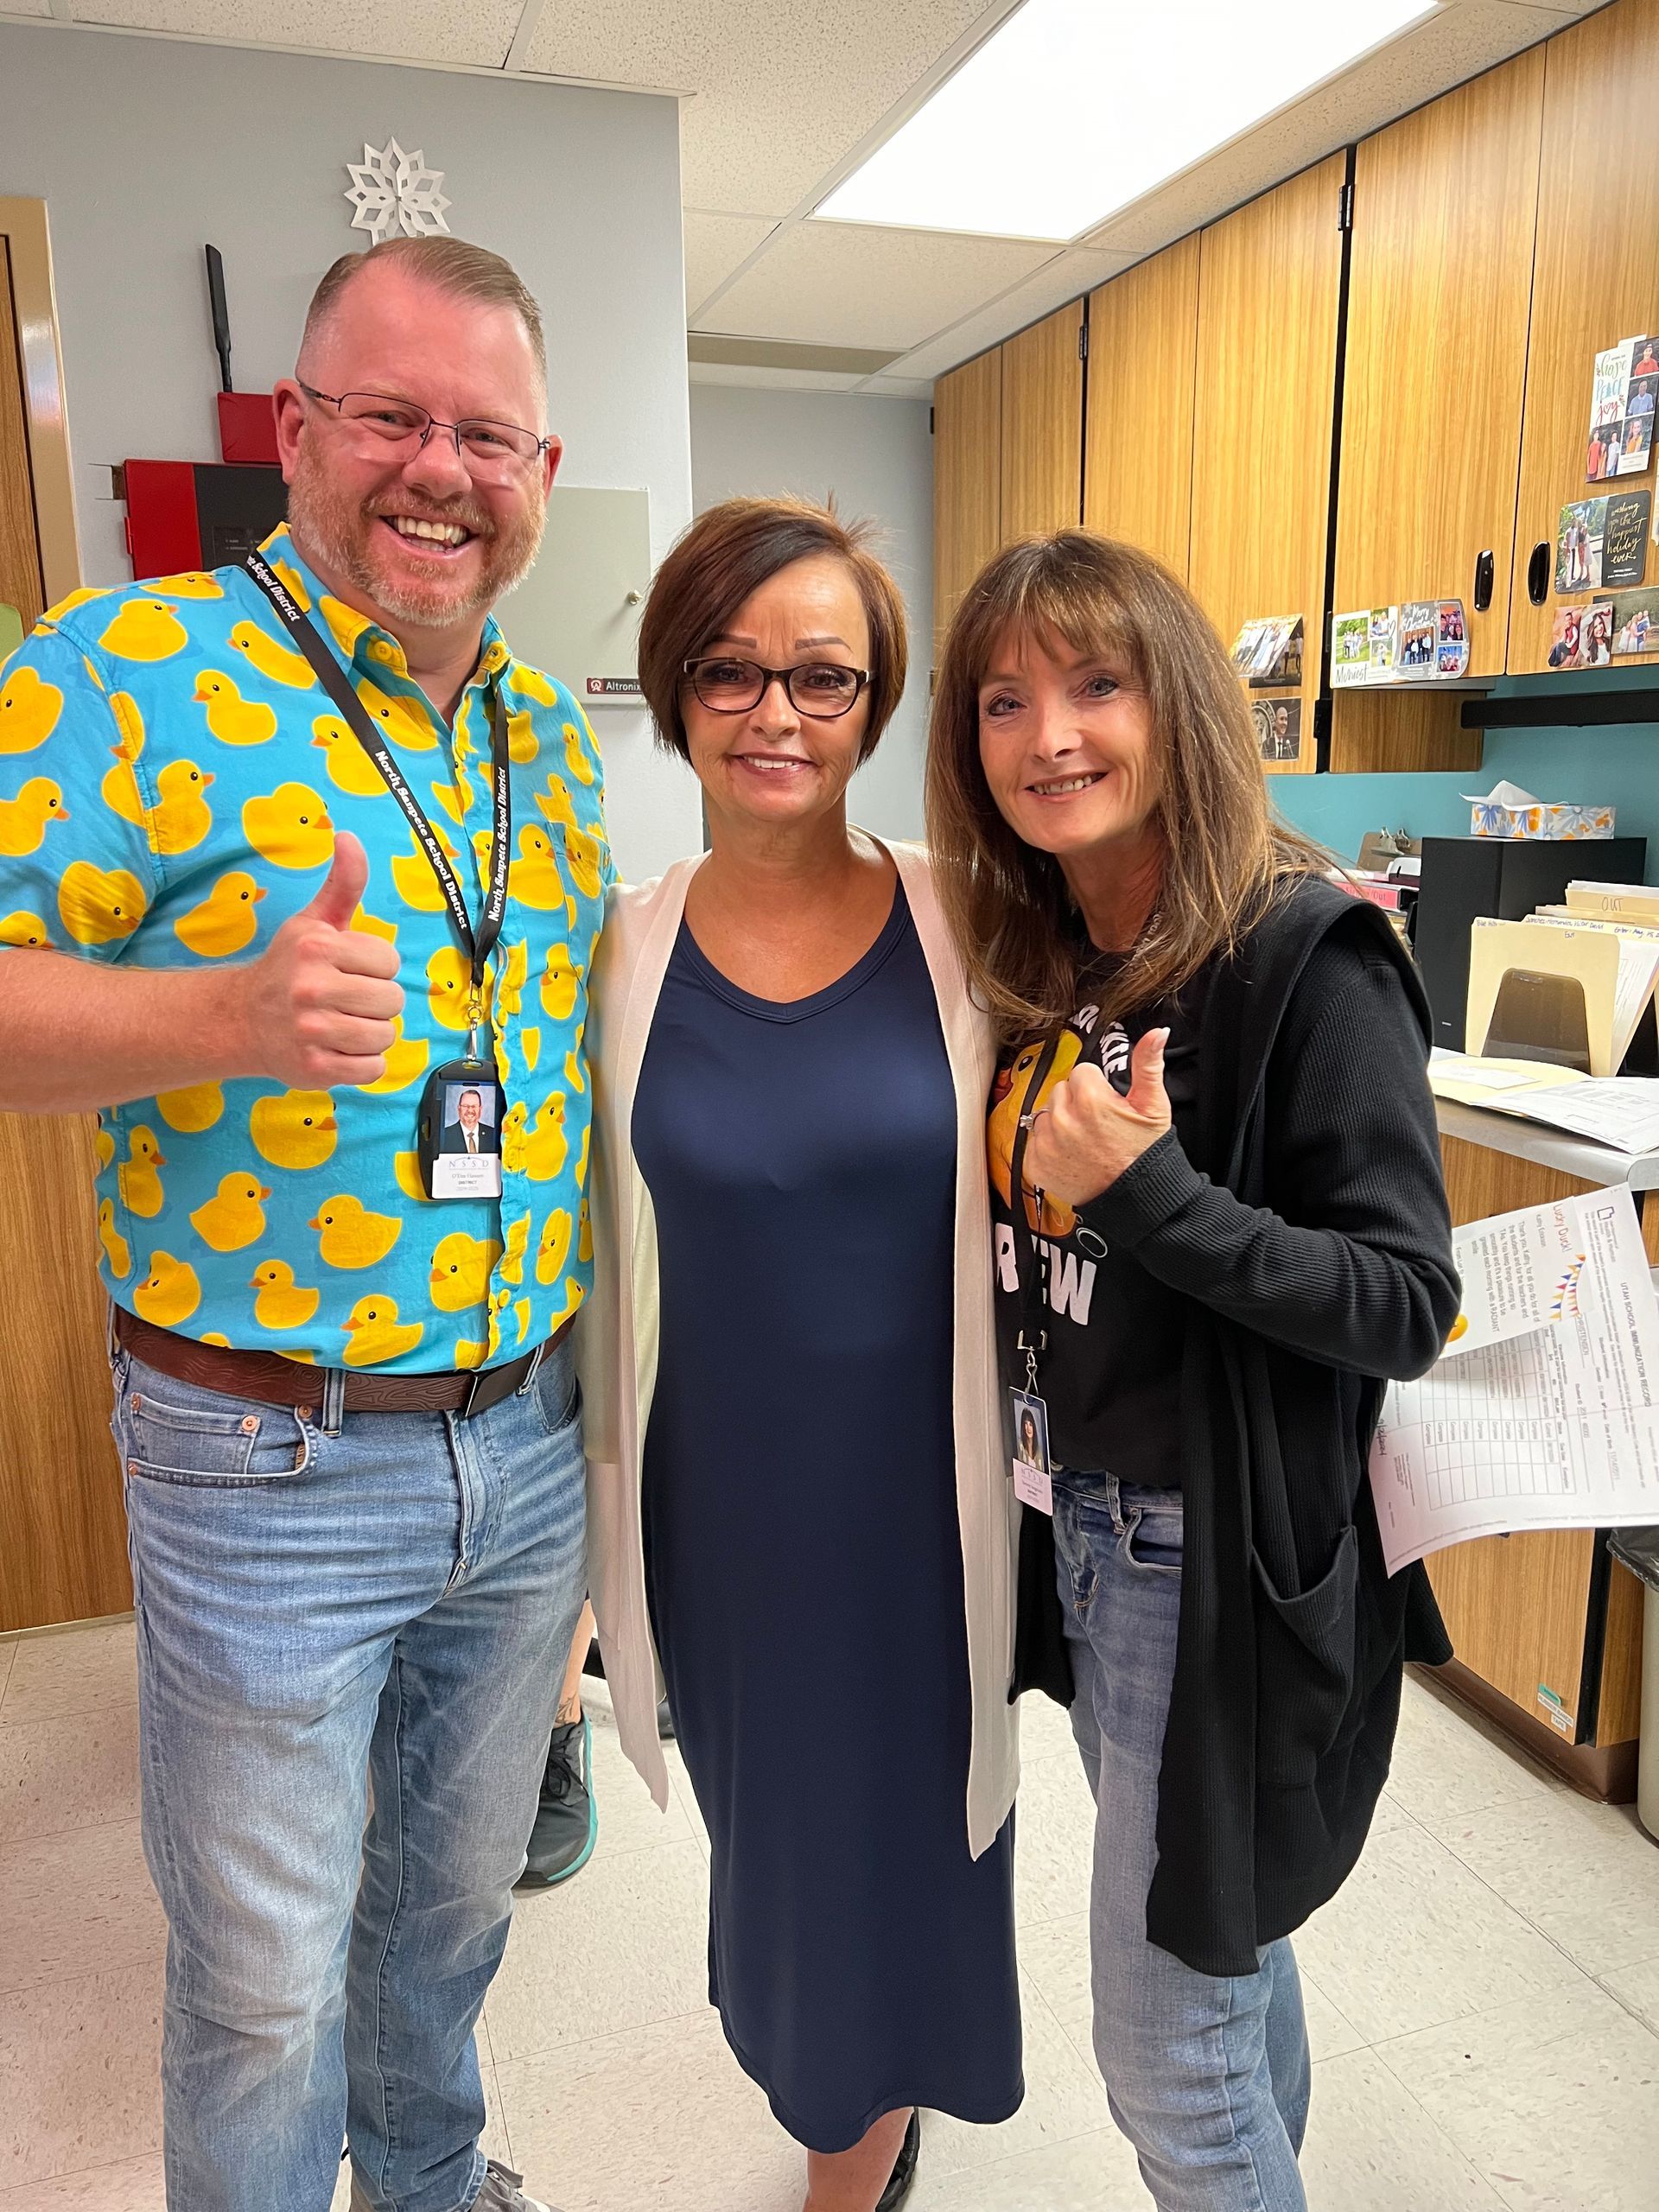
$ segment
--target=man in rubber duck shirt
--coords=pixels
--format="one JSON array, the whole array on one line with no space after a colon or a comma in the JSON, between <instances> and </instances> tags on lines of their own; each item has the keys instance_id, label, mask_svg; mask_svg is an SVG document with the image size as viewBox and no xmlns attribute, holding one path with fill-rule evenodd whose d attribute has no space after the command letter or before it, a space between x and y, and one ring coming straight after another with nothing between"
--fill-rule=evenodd
<instances>
[{"instance_id":1,"label":"man in rubber duck shirt","mask_svg":"<svg viewBox=\"0 0 1659 2212\"><path fill-rule=\"evenodd\" d=\"M535 560L561 445L547 430L545 345L537 302L499 257L448 237L392 240L335 264L315 294L294 375L274 395L290 520L262 549L270 584L242 566L77 593L50 611L0 675L0 911L15 924L0 954L0 1106L24 1113L99 1111L99 1219L137 1605L146 1853L170 1923L163 2076L169 2212L327 2212L346 2138L359 2212L534 2212L518 2179L480 2150L485 2111L472 2030L502 1950L585 1578L583 1456L569 1333L591 1268L525 1266L550 1215L581 1211L590 1091L580 1068L587 983L612 871L593 734L567 689L514 658L489 611ZM428 1198L417 1140L426 1086L463 1055L475 1110L490 1059L505 1084L480 1132L494 1150L504 1099L563 1122L560 1172L537 1180L504 1166L499 1197ZM493 849L503 776L513 840L533 834L540 873L530 884ZM485 895L506 874L499 931L480 969Z\"/></svg>"}]
</instances>

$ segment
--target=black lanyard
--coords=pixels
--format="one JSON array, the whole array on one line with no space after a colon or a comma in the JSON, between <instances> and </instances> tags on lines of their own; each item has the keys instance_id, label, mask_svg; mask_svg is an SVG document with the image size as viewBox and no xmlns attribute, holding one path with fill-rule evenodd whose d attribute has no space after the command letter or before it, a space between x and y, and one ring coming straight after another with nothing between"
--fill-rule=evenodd
<instances>
[{"instance_id":1,"label":"black lanyard","mask_svg":"<svg viewBox=\"0 0 1659 2212\"><path fill-rule=\"evenodd\" d=\"M1044 1268L1036 1235L1027 1218L1023 1173L1025 1154L1036 1103L1052 1068L1065 1031L1063 1027L1046 1041L1028 1082L1025 1096L1027 1109L1020 1114L1011 1149L1010 1166L1011 1213L1016 1245L1023 1236L1025 1249L1020 1257L1020 1322L1016 1350L1025 1356L1027 1373L1024 1387L1029 1394L1036 1395L1039 1359L1047 1349L1047 1330L1037 1323L1045 1297ZM1039 1229L1041 1224L1044 1195L1040 1190L1033 1193Z\"/></svg>"},{"instance_id":2,"label":"black lanyard","mask_svg":"<svg viewBox=\"0 0 1659 2212\"><path fill-rule=\"evenodd\" d=\"M492 759L494 816L491 877L476 931L468 913L465 894L430 822L340 664L312 622L257 552L249 553L245 564L402 809L442 890L463 950L472 963L469 1025L476 1029L488 959L500 935L507 898L512 817L508 730L499 683L492 694Z\"/></svg>"}]
</instances>

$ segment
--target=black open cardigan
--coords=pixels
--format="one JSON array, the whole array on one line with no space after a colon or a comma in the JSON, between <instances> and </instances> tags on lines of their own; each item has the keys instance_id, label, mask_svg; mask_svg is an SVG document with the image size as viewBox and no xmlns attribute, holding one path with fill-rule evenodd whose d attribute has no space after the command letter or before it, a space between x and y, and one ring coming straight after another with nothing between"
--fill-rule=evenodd
<instances>
[{"instance_id":1,"label":"black open cardigan","mask_svg":"<svg viewBox=\"0 0 1659 2212\"><path fill-rule=\"evenodd\" d=\"M1387 1577L1365 1466L1387 1378L1421 1375L1436 1358L1459 1306L1434 1116L1425 1075L1430 1017L1416 969L1382 912L1326 882L1308 878L1282 893L1213 974L1198 1032L1198 1133L1191 1156L1172 1131L1079 1214L1095 1230L1188 1300L1180 1469L1185 1523L1179 1647L1159 1784L1158 1861L1147 1902L1147 1936L1201 1972L1232 1975L1255 1970L1258 1948L1291 1931L1335 1892L1358 1858L1389 1764L1405 1658L1444 1661L1451 1652L1421 1566ZM1027 1510L1023 1532L1015 1685L1070 1699L1048 1521Z\"/></svg>"}]
</instances>

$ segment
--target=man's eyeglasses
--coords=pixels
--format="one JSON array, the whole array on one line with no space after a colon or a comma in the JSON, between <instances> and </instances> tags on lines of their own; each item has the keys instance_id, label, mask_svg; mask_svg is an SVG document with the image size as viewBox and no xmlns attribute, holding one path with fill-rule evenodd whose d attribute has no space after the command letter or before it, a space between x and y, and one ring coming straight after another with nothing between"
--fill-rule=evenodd
<instances>
[{"instance_id":1,"label":"man's eyeglasses","mask_svg":"<svg viewBox=\"0 0 1659 2212\"><path fill-rule=\"evenodd\" d=\"M721 656L689 658L682 667L697 697L711 711L735 714L758 707L772 683L780 683L796 711L821 719L836 718L849 711L871 680L870 672L833 663L811 662L787 670L768 669L748 660Z\"/></svg>"},{"instance_id":2,"label":"man's eyeglasses","mask_svg":"<svg viewBox=\"0 0 1659 2212\"><path fill-rule=\"evenodd\" d=\"M553 442L522 427L481 418L450 423L435 418L425 409L407 400L372 392L350 392L336 397L300 383L300 388L310 400L334 407L341 421L386 447L389 457L410 457L423 448L434 429L452 434L458 454L475 478L507 478L537 461Z\"/></svg>"}]
</instances>

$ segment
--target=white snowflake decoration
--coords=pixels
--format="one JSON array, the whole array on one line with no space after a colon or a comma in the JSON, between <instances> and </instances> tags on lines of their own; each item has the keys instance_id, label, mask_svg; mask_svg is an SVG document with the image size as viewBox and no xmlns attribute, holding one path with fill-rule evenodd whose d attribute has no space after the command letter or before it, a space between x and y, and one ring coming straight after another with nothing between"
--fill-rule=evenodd
<instances>
[{"instance_id":1,"label":"white snowflake decoration","mask_svg":"<svg viewBox=\"0 0 1659 2212\"><path fill-rule=\"evenodd\" d=\"M366 230L376 245L396 230L410 238L448 232L444 212L451 203L442 194L443 173L426 167L423 150L406 155L394 137L379 150L365 143L363 163L346 163L353 185L343 194L356 208L351 227Z\"/></svg>"}]
</instances>

